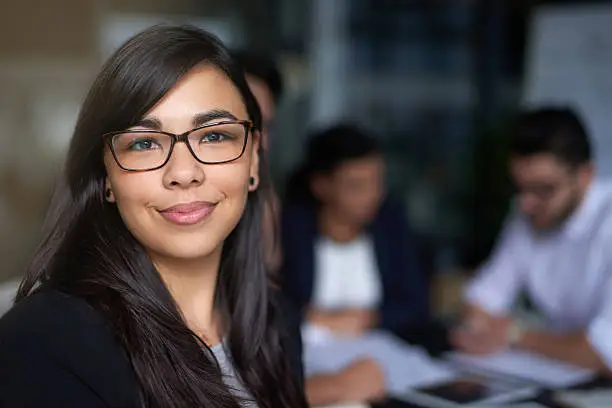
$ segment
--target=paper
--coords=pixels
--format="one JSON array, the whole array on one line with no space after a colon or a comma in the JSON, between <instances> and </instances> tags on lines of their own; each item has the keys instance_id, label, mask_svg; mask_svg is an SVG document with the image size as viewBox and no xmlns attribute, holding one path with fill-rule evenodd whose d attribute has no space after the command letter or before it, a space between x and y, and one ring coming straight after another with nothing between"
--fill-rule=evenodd
<instances>
[{"instance_id":1,"label":"paper","mask_svg":"<svg viewBox=\"0 0 612 408\"><path fill-rule=\"evenodd\" d=\"M566 391L555 394L555 399L560 402L576 408L608 408L612 406L612 390L608 389L593 389L595 390L575 391Z\"/></svg>"},{"instance_id":2,"label":"paper","mask_svg":"<svg viewBox=\"0 0 612 408\"><path fill-rule=\"evenodd\" d=\"M392 394L404 393L408 388L422 386L447 380L455 377L455 372L444 363L433 360L424 350L406 344L392 335L381 331L375 331L356 338L333 338L327 337L324 342L319 335L318 341L304 341L304 363L306 375L335 373L344 368L359 358L369 357L377 361L383 370L385 375L387 391Z\"/></svg>"},{"instance_id":3,"label":"paper","mask_svg":"<svg viewBox=\"0 0 612 408\"><path fill-rule=\"evenodd\" d=\"M489 356L473 356L462 353L451 353L447 355L448 359L463 366L470 367L489 372L511 376L528 380L550 388L559 388L571 386L589 380L596 374L592 371L547 358L536 354L514 350L508 350Z\"/></svg>"}]
</instances>

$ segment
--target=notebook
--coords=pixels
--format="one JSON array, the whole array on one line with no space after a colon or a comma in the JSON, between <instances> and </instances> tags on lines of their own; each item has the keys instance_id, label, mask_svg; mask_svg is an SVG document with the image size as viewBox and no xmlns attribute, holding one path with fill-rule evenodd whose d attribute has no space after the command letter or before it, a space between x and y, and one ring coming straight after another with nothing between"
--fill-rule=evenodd
<instances>
[{"instance_id":1,"label":"notebook","mask_svg":"<svg viewBox=\"0 0 612 408\"><path fill-rule=\"evenodd\" d=\"M479 407L498 406L534 396L538 391L538 387L528 382L490 374L457 371L457 376L453 379L407 390L403 394L395 397L401 400L428 407L438 408Z\"/></svg>"},{"instance_id":2,"label":"notebook","mask_svg":"<svg viewBox=\"0 0 612 408\"><path fill-rule=\"evenodd\" d=\"M457 365L482 371L519 378L553 389L564 388L588 381L595 377L595 372L551 359L532 353L516 350L507 350L488 356L474 356L456 352L447 354L447 359Z\"/></svg>"}]
</instances>

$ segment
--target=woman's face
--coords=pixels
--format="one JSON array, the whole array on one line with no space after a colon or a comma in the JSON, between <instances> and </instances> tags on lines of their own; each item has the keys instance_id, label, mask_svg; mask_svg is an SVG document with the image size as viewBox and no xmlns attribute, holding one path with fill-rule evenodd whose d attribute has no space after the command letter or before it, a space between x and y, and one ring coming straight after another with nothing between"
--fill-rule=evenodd
<instances>
[{"instance_id":1,"label":"woman's face","mask_svg":"<svg viewBox=\"0 0 612 408\"><path fill-rule=\"evenodd\" d=\"M138 172L128 172L119 167L109 149L105 153L105 164L107 172L107 187L112 191L108 201L115 203L127 228L155 259L159 257L182 260L191 260L205 257L222 248L222 243L239 222L246 204L249 191L255 189L258 178L258 133L249 133L245 151L237 160L221 164L202 164L196 160L185 143L176 143L168 162L157 170ZM225 74L211 66L201 66L195 68L181 79L142 119L134 130L160 130L180 135L196 127L197 118L214 112L217 118L207 123L223 120L249 120L248 115L239 91ZM149 148L150 143L138 145L138 149ZM249 177L255 178L255 183L250 186Z\"/></svg>"}]
</instances>

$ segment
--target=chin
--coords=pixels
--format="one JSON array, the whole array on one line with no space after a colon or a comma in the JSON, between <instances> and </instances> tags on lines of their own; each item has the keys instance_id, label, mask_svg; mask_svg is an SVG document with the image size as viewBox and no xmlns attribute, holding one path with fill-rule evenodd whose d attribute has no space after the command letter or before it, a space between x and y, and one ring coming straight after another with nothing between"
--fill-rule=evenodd
<instances>
[{"instance_id":1,"label":"chin","mask_svg":"<svg viewBox=\"0 0 612 408\"><path fill-rule=\"evenodd\" d=\"M364 225L367 224L371 223L375 218L375 213L368 212L368 213L359 214L354 216L353 218L356 223Z\"/></svg>"},{"instance_id":2,"label":"chin","mask_svg":"<svg viewBox=\"0 0 612 408\"><path fill-rule=\"evenodd\" d=\"M544 232L552 229L557 225L554 223L550 222L546 220L539 220L541 221L535 220L531 220L531 225L533 229L540 232Z\"/></svg>"},{"instance_id":3,"label":"chin","mask_svg":"<svg viewBox=\"0 0 612 408\"><path fill-rule=\"evenodd\" d=\"M177 260L188 261L192 261L204 259L208 257L217 252L218 247L192 247L190 248L162 248L158 253L165 258Z\"/></svg>"},{"instance_id":4,"label":"chin","mask_svg":"<svg viewBox=\"0 0 612 408\"><path fill-rule=\"evenodd\" d=\"M214 234L206 234L206 236L187 236L179 237L168 234L164 235L162 233L163 241L150 242L150 245L144 245L153 252L165 258L180 260L195 260L205 258L218 251L222 244L223 240L219 240L210 236Z\"/></svg>"}]
</instances>

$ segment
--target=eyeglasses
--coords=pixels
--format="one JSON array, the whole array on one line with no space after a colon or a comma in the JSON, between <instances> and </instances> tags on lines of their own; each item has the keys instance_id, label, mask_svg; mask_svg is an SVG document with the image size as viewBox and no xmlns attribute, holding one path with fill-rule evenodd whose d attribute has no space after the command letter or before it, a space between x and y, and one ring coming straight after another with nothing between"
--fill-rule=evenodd
<instances>
[{"instance_id":1,"label":"eyeglasses","mask_svg":"<svg viewBox=\"0 0 612 408\"><path fill-rule=\"evenodd\" d=\"M575 181L572 177L564 181L542 181L526 183L523 185L515 185L514 187L516 196L524 196L528 195L536 199L541 202L551 201L561 190L571 187Z\"/></svg>"},{"instance_id":2,"label":"eyeglasses","mask_svg":"<svg viewBox=\"0 0 612 408\"><path fill-rule=\"evenodd\" d=\"M179 135L167 132L151 130L132 130L112 132L103 135L104 139L108 144L116 162L121 168L127 171L149 171L159 169L167 163L177 142L184 142L195 159L199 162L205 164L220 164L234 161L241 157L245 149L249 133L254 125L251 121L225 121L208 124L191 130Z\"/></svg>"}]
</instances>

